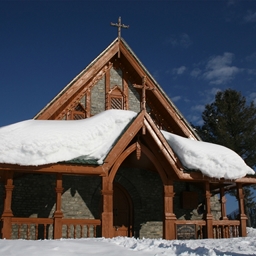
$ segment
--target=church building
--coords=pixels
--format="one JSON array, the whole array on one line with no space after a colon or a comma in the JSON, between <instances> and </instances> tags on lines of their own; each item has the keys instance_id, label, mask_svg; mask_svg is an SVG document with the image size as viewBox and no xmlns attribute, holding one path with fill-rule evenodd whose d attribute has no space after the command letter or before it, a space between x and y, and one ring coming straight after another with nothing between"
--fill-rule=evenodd
<instances>
[{"instance_id":1,"label":"church building","mask_svg":"<svg viewBox=\"0 0 256 256\"><path fill-rule=\"evenodd\" d=\"M174 239L224 238L246 236L246 216L244 208L243 187L256 183L256 177L252 171L246 171L238 177L208 175L200 169L201 158L197 155L199 167L190 167L189 159L185 159L187 152L186 147L191 143L202 143L199 137L121 36L120 30L123 26L120 19L118 25L119 32L118 37L81 72L31 120L0 128L0 190L1 238L12 239L46 239L100 237L111 238L117 236ZM225 192L230 189L236 189L239 208L239 219L229 220L226 214L226 205ZM179 144L182 140L189 141L183 148ZM197 151L193 144L189 152Z\"/></svg>"}]
</instances>

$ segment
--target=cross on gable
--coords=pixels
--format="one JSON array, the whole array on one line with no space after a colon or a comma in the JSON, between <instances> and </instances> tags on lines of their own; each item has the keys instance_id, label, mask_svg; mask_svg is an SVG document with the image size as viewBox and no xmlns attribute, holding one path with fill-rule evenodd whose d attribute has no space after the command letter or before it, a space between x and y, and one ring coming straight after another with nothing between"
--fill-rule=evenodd
<instances>
[{"instance_id":1,"label":"cross on gable","mask_svg":"<svg viewBox=\"0 0 256 256\"><path fill-rule=\"evenodd\" d=\"M141 104L141 110L146 110L146 90L151 90L151 89L148 85L147 87L146 81L147 83L147 78L148 77L144 76L142 78L142 85L133 84L134 87L140 89L142 89Z\"/></svg>"},{"instance_id":2,"label":"cross on gable","mask_svg":"<svg viewBox=\"0 0 256 256\"><path fill-rule=\"evenodd\" d=\"M109 23L112 25L110 26L114 26L118 27L118 35L119 47L118 54L118 58L120 58L120 46L121 32L121 28L129 28L129 25L127 25L121 24L121 17L119 17L118 22L119 23L111 23L113 22Z\"/></svg>"},{"instance_id":3,"label":"cross on gable","mask_svg":"<svg viewBox=\"0 0 256 256\"><path fill-rule=\"evenodd\" d=\"M114 26L118 27L118 38L120 41L121 35L121 28L127 28L125 29L129 28L129 25L127 25L121 24L121 17L119 17L118 22L119 23L111 23L113 22L109 23L112 25L110 26Z\"/></svg>"}]
</instances>

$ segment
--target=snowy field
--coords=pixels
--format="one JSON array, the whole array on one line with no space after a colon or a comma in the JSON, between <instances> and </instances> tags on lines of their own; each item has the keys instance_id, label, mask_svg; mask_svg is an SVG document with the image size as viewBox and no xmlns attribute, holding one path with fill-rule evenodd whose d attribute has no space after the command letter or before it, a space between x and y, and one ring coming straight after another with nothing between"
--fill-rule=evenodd
<instances>
[{"instance_id":1,"label":"snowy field","mask_svg":"<svg viewBox=\"0 0 256 256\"><path fill-rule=\"evenodd\" d=\"M92 255L115 256L128 256L132 255L143 256L162 256L166 255L170 256L177 255L184 256L191 255L195 256L204 255L211 256L222 255L220 256L229 255L237 256L240 255L256 255L256 229L248 229L248 237L244 238L226 239L183 240L178 240L168 241L160 239L140 239L120 237L109 239L100 238L84 239L75 239L47 240L30 241L20 240L0 240L0 255L3 256L67 256Z\"/></svg>"}]
</instances>

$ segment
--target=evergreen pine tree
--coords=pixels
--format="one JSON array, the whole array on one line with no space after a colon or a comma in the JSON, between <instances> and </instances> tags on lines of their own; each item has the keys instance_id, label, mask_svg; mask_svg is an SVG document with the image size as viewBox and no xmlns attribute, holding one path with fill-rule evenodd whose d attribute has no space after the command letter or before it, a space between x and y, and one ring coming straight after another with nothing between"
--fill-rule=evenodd
<instances>
[{"instance_id":1,"label":"evergreen pine tree","mask_svg":"<svg viewBox=\"0 0 256 256\"><path fill-rule=\"evenodd\" d=\"M207 104L202 114L202 118L205 123L200 127L195 127L202 140L222 145L231 149L241 156L248 165L253 168L256 168L256 108L253 102L247 104L245 97L242 96L241 93L231 89L228 89L222 92L218 92L215 97L215 101L211 104ZM245 208L248 209L256 207L253 194L249 187L244 188L245 202ZM230 193L234 195L234 191ZM250 225L250 221L249 219L248 225Z\"/></svg>"}]
</instances>

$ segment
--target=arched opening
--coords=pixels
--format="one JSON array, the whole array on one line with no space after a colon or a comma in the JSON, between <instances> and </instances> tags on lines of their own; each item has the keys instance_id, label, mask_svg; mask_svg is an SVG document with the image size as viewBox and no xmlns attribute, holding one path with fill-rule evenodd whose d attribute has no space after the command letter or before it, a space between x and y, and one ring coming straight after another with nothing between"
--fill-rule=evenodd
<instances>
[{"instance_id":1,"label":"arched opening","mask_svg":"<svg viewBox=\"0 0 256 256\"><path fill-rule=\"evenodd\" d=\"M142 152L139 159L137 159L136 145L133 144L121 155L117 164L115 164L110 173L110 180L113 185L113 227L114 229L113 236L129 236L153 238L163 238L163 212L164 208L163 199L163 179L165 174L153 155L145 146L141 145ZM124 216L120 216L121 212Z\"/></svg>"},{"instance_id":2,"label":"arched opening","mask_svg":"<svg viewBox=\"0 0 256 256\"><path fill-rule=\"evenodd\" d=\"M113 201L113 224L114 228L113 235L116 236L126 236L131 237L133 234L133 206L132 201L129 194L125 189L124 187L117 183L114 183L113 190L114 188Z\"/></svg>"}]
</instances>

